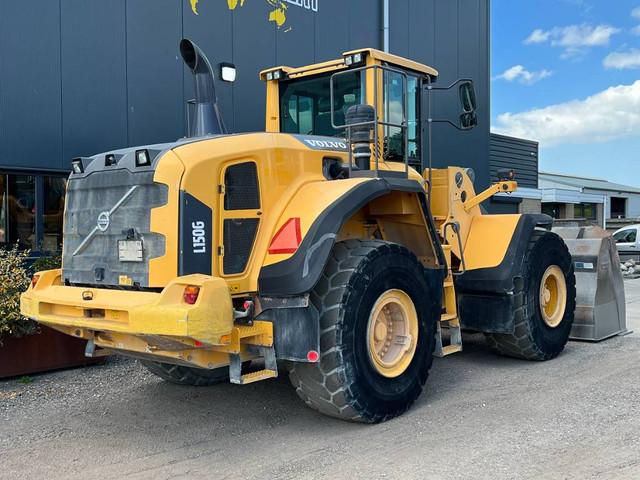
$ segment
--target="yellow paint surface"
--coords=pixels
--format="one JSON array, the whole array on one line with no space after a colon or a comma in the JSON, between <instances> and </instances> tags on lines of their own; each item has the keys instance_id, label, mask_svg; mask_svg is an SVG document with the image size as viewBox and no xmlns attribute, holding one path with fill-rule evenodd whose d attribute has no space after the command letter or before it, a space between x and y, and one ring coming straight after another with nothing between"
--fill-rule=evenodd
<instances>
[{"instance_id":1,"label":"yellow paint surface","mask_svg":"<svg viewBox=\"0 0 640 480\"><path fill-rule=\"evenodd\" d=\"M194 14L198 15L197 6L199 0L190 0L191 8Z\"/></svg>"}]
</instances>

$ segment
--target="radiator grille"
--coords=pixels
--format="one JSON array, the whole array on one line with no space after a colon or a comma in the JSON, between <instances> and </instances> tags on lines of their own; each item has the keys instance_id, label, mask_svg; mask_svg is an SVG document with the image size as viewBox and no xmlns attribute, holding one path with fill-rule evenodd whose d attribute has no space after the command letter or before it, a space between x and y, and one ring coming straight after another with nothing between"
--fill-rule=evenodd
<instances>
[{"instance_id":1,"label":"radiator grille","mask_svg":"<svg viewBox=\"0 0 640 480\"><path fill-rule=\"evenodd\" d=\"M224 274L228 275L242 273L245 269L251 253L259 224L259 219L255 218L244 218L242 219L228 219L224 220L224 249L223 266Z\"/></svg>"},{"instance_id":2,"label":"radiator grille","mask_svg":"<svg viewBox=\"0 0 640 480\"><path fill-rule=\"evenodd\" d=\"M258 180L256 164L252 162L244 162L227 168L225 174L225 189L224 206L225 210L248 210L260 208L260 200Z\"/></svg>"}]
</instances>

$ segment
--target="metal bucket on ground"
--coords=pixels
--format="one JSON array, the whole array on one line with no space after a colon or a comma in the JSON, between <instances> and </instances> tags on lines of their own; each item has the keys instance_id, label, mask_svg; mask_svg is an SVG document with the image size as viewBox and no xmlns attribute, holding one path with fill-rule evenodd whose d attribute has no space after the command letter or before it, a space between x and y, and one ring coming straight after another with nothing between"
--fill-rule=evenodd
<instances>
[{"instance_id":1,"label":"metal bucket on ground","mask_svg":"<svg viewBox=\"0 0 640 480\"><path fill-rule=\"evenodd\" d=\"M626 327L626 311L624 286L617 249L611 235L600 227L590 226L588 227L554 227L552 231L562 237L568 247L573 259L576 279L576 305L575 318L570 337L574 340L601 341L616 335L624 335L630 333Z\"/></svg>"}]
</instances>

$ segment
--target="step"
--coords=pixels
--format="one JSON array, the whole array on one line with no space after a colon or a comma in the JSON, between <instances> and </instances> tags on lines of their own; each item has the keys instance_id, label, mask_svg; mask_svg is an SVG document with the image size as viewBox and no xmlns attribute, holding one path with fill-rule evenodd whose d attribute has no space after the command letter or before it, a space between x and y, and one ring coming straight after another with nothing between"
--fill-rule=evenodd
<instances>
[{"instance_id":1,"label":"step","mask_svg":"<svg viewBox=\"0 0 640 480\"><path fill-rule=\"evenodd\" d=\"M241 376L239 384L244 385L271 378L277 378L278 375L276 371L272 370L265 369L258 371L249 373Z\"/></svg>"},{"instance_id":2,"label":"step","mask_svg":"<svg viewBox=\"0 0 640 480\"><path fill-rule=\"evenodd\" d=\"M462 345L447 345L442 348L442 356L446 356L452 354L457 353L462 351Z\"/></svg>"},{"instance_id":3,"label":"step","mask_svg":"<svg viewBox=\"0 0 640 480\"><path fill-rule=\"evenodd\" d=\"M458 319L457 318L457 314L453 313L445 313L441 315L440 323L441 322L447 322Z\"/></svg>"}]
</instances>

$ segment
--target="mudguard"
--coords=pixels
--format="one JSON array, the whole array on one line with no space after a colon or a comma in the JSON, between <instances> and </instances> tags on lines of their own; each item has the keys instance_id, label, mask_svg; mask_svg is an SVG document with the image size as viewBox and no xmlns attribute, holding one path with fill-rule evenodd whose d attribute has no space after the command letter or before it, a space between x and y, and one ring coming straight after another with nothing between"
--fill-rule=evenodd
<instances>
[{"instance_id":1,"label":"mudguard","mask_svg":"<svg viewBox=\"0 0 640 480\"><path fill-rule=\"evenodd\" d=\"M455 285L458 298L458 307L463 328L490 333L514 333L514 320L513 315L515 298L513 294L515 281L522 276L522 271L526 249L535 228L543 228L550 230L552 223L552 218L546 215L528 214L521 216L514 232L503 260L498 266L467 271L455 279Z\"/></svg>"},{"instance_id":2,"label":"mudguard","mask_svg":"<svg viewBox=\"0 0 640 480\"><path fill-rule=\"evenodd\" d=\"M375 178L357 185L328 206L314 221L295 254L286 260L262 267L258 279L259 295L272 296L294 296L304 294L312 290L318 281L327 261L341 227L350 217L369 202L393 191L415 192L420 194L423 210L426 216L430 234L438 256L440 265L444 265L444 258L433 220L425 199L424 190L418 181L398 178Z\"/></svg>"}]
</instances>

